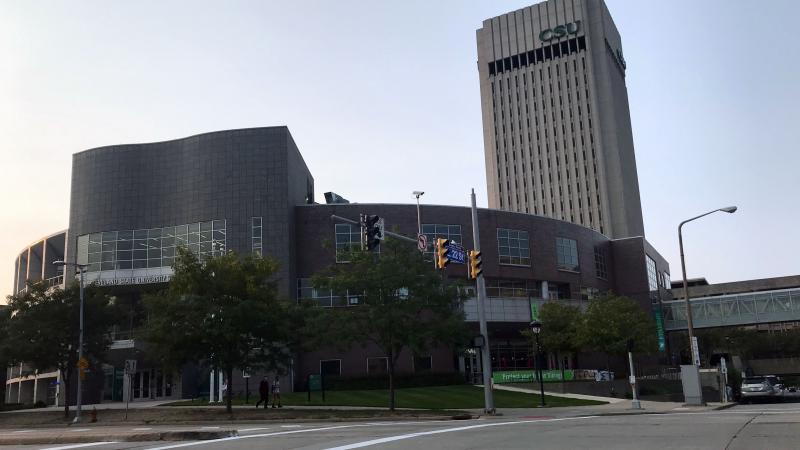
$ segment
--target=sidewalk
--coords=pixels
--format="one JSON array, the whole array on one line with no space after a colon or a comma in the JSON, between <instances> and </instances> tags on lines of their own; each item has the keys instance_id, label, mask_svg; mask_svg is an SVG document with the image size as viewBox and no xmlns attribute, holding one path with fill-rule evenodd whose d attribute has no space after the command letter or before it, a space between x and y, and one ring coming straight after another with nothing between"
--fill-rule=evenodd
<instances>
[{"instance_id":1,"label":"sidewalk","mask_svg":"<svg viewBox=\"0 0 800 450\"><path fill-rule=\"evenodd\" d=\"M542 414L563 417L568 417L584 415L621 415L644 414L660 414L690 412L705 412L723 409L736 405L736 403L709 403L705 406L688 406L678 402L663 402L640 400L642 409L632 409L632 400L626 399L576 394L565 394L544 391L546 395L601 401L609 402L604 405L536 409L532 408L519 409L517 408L503 409L499 411L506 416L517 417L525 417L537 412ZM495 385L494 389L534 394L538 395L540 391L505 385Z\"/></svg>"},{"instance_id":2,"label":"sidewalk","mask_svg":"<svg viewBox=\"0 0 800 450\"><path fill-rule=\"evenodd\" d=\"M9 445L32 445L61 444L68 443L75 444L99 442L141 442L203 440L219 439L239 435L234 427L173 427L156 429L152 427L110 426L101 426L82 424L69 427L41 428L25 428L0 431L0 446Z\"/></svg>"},{"instance_id":3,"label":"sidewalk","mask_svg":"<svg viewBox=\"0 0 800 450\"><path fill-rule=\"evenodd\" d=\"M94 408L98 410L117 409L125 409L126 406L124 402L107 402L109 403L91 404L86 404L82 405L82 410L85 415ZM1 411L0 414L21 413L48 412L65 410L63 405L61 406L51 406L40 408L21 409L8 411ZM151 401L133 402L129 403L129 409L137 409L157 407L169 403L176 401L177 400L168 400L164 401ZM75 406L70 406L70 411L74 412Z\"/></svg>"},{"instance_id":4,"label":"sidewalk","mask_svg":"<svg viewBox=\"0 0 800 450\"><path fill-rule=\"evenodd\" d=\"M578 399L600 401L604 401L610 403L624 402L627 399L623 399L614 397L605 397L588 395L565 393L560 393L545 391L545 395L557 397L571 398ZM511 386L509 385L495 384L493 389L517 392L535 394L539 394L540 392L536 390Z\"/></svg>"}]
</instances>

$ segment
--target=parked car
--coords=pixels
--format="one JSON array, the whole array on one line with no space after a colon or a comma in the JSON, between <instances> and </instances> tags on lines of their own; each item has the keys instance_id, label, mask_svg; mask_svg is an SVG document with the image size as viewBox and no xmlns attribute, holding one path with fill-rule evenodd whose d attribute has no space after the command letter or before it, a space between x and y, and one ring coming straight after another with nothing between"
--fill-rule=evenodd
<instances>
[{"instance_id":1,"label":"parked car","mask_svg":"<svg viewBox=\"0 0 800 450\"><path fill-rule=\"evenodd\" d=\"M779 377L772 375L765 375L761 376L750 376L743 379L741 387L740 402L747 403L753 400L772 400L781 399L784 392L784 388Z\"/></svg>"}]
</instances>

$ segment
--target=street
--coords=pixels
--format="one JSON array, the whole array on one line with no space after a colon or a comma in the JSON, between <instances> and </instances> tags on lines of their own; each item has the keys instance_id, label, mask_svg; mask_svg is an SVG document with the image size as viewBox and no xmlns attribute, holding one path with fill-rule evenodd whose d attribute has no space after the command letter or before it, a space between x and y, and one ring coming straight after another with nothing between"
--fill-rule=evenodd
<instances>
[{"instance_id":1,"label":"street","mask_svg":"<svg viewBox=\"0 0 800 450\"><path fill-rule=\"evenodd\" d=\"M100 450L123 449L139 449L164 450L176 448L271 449L287 449L344 450L360 448L405 449L412 447L446 449L612 448L617 449L663 448L672 449L706 448L715 449L793 449L800 440L800 405L791 403L743 405L720 411L604 416L556 416L557 412L529 410L531 413L462 421L371 422L349 423L337 422L290 424L236 424L232 427L240 433L237 437L208 441L158 442L141 442L61 444L0 447L4 449L67 449L90 448ZM153 426L154 429L187 430L190 426ZM21 433L27 430L3 430L0 434ZM194 429L213 429L214 426L195 426ZM85 429L78 428L71 431L78 433Z\"/></svg>"}]
</instances>

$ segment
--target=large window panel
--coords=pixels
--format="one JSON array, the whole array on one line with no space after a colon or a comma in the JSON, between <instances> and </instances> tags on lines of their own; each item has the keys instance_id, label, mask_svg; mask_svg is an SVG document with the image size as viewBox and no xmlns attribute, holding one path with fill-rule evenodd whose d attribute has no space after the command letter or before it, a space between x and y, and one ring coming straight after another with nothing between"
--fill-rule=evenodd
<instances>
[{"instance_id":1,"label":"large window panel","mask_svg":"<svg viewBox=\"0 0 800 450\"><path fill-rule=\"evenodd\" d=\"M149 229L110 231L78 236L78 260L89 264L88 272L168 267L173 264L176 253L176 247L185 247L202 257L224 253L226 246L226 232L224 220L211 221Z\"/></svg>"},{"instance_id":2,"label":"large window panel","mask_svg":"<svg viewBox=\"0 0 800 450\"><path fill-rule=\"evenodd\" d=\"M499 263L507 265L530 266L530 251L528 233L527 231L497 228L497 236Z\"/></svg>"},{"instance_id":3,"label":"large window panel","mask_svg":"<svg viewBox=\"0 0 800 450\"><path fill-rule=\"evenodd\" d=\"M573 239L558 237L556 239L557 261L557 268L563 270L576 271L576 272L580 270L577 246L577 241Z\"/></svg>"},{"instance_id":4,"label":"large window panel","mask_svg":"<svg viewBox=\"0 0 800 450\"><path fill-rule=\"evenodd\" d=\"M432 260L435 252L436 239L445 239L454 241L461 246L462 242L462 234L461 225L453 224L422 224L422 234L426 235L428 244L424 255L427 260Z\"/></svg>"},{"instance_id":5,"label":"large window panel","mask_svg":"<svg viewBox=\"0 0 800 450\"><path fill-rule=\"evenodd\" d=\"M350 253L361 248L361 230L359 226L348 224L335 224L336 263L345 263L349 262L349 257Z\"/></svg>"}]
</instances>

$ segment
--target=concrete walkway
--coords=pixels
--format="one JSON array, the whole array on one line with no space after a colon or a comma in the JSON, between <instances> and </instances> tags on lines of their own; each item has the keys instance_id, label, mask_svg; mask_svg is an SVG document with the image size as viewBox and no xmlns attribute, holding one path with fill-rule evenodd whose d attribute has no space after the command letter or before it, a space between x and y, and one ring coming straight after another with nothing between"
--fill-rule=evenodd
<instances>
[{"instance_id":1,"label":"concrete walkway","mask_svg":"<svg viewBox=\"0 0 800 450\"><path fill-rule=\"evenodd\" d=\"M91 404L86 404L82 405L82 411L85 415L94 408L98 410L111 409L125 409L126 405L124 402L107 402L109 403ZM133 402L129 403L129 409L151 408L178 401L176 400L167 400L163 401L149 401ZM19 413L48 412L46 411L63 411L65 406L52 406L40 408L22 409L18 410L4 411L0 412L0 414ZM76 406L72 405L70 407L70 411L74 412Z\"/></svg>"},{"instance_id":2,"label":"concrete walkway","mask_svg":"<svg viewBox=\"0 0 800 450\"><path fill-rule=\"evenodd\" d=\"M551 396L587 400L602 401L610 403L617 403L627 401L624 399L613 397L605 397L588 395L565 393L561 393L545 391L545 395ZM495 384L493 389L515 392L534 394L540 394L540 391L531 389L517 387L509 385Z\"/></svg>"}]
</instances>

